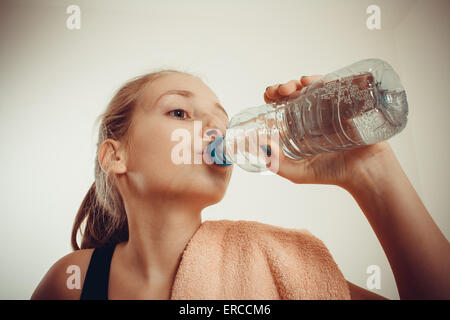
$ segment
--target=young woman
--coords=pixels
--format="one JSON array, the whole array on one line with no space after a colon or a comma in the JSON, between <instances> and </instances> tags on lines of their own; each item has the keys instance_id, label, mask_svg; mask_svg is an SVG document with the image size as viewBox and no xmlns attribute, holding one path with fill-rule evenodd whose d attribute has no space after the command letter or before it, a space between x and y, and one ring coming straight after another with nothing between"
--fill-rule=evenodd
<instances>
[{"instance_id":1,"label":"young woman","mask_svg":"<svg viewBox=\"0 0 450 320\"><path fill-rule=\"evenodd\" d=\"M139 77L127 83L118 91L101 117L94 181L78 212L72 234L72 245L75 251L63 257L53 265L36 288L31 299L83 299L82 290L68 290L66 268L71 265L79 266L81 273L81 288L86 287L84 281L95 249L113 243L110 260L104 260L107 272L105 299L169 299L174 279L185 246L202 223L201 213L204 208L218 202L223 198L231 176L233 166L218 166L205 163L176 165L171 159L172 151L177 142L171 140L172 133L179 128L189 131L192 138L203 139L200 146L192 144L192 155L201 154L206 145L218 135L224 134L229 120L216 95L198 78L189 74L173 70L164 70ZM395 277L401 299L431 298L450 299L450 245L432 219L404 172L387 141L352 150L321 154L299 161L288 159L275 145L271 145L272 156L279 156L278 175L298 184L303 183L334 184L344 188L355 198L376 234L387 256ZM312 76L268 87L263 95L266 103L294 94L320 76ZM382 297L347 281L352 299L382 299ZM84 220L85 226L80 250L77 243L77 234ZM194 131L194 119L202 122L202 133Z\"/></svg>"}]
</instances>

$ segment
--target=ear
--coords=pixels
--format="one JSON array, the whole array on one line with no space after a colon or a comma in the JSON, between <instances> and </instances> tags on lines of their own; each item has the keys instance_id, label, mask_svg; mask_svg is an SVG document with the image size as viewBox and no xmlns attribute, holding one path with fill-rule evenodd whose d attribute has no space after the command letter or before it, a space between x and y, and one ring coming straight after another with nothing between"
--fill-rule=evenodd
<instances>
[{"instance_id":1,"label":"ear","mask_svg":"<svg viewBox=\"0 0 450 320\"><path fill-rule=\"evenodd\" d=\"M98 152L98 159L100 166L104 172L108 173L118 174L122 174L127 171L126 166L126 161L125 152L120 142L112 139L106 139L100 146Z\"/></svg>"}]
</instances>

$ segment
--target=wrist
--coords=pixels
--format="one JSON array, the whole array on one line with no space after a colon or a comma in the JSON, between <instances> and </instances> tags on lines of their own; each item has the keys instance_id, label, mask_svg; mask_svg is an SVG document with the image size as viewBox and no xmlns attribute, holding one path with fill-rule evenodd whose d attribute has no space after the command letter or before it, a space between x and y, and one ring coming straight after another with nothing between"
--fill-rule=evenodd
<instances>
[{"instance_id":1,"label":"wrist","mask_svg":"<svg viewBox=\"0 0 450 320\"><path fill-rule=\"evenodd\" d=\"M382 233L391 222L389 222L393 215L392 212L399 212L392 209L396 207L399 198L407 197L410 183L399 162L389 145L387 144L376 147L369 151L374 153L364 161L360 161L360 165L354 166L350 177L340 186L347 190L358 204L374 230L378 236Z\"/></svg>"},{"instance_id":2,"label":"wrist","mask_svg":"<svg viewBox=\"0 0 450 320\"><path fill-rule=\"evenodd\" d=\"M357 152L359 153L351 163L348 177L339 185L354 196L357 196L365 192L378 193L387 188L386 187L399 179L401 175L404 175L402 168L390 146L386 141L363 148Z\"/></svg>"}]
</instances>

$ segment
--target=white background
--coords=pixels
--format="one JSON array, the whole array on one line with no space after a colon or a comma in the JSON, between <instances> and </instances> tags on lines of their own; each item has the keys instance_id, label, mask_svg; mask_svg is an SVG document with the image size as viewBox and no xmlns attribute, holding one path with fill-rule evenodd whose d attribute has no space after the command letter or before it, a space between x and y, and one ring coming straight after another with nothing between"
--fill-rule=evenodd
<instances>
[{"instance_id":1,"label":"white background","mask_svg":"<svg viewBox=\"0 0 450 320\"><path fill-rule=\"evenodd\" d=\"M267 86L314 74L325 74L362 59L374 57L388 61L399 74L407 93L409 105L409 121L404 131L391 139L390 143L402 166L435 221L447 237L450 233L449 208L449 73L450 1L195 1L2 1L0 5L0 145L1 149L0 208L0 299L28 299L43 276L54 262L71 251L70 236L75 214L94 179L93 171L96 137L95 119L104 109L116 89L130 78L162 67L174 68L200 75L215 92L231 116L244 108L264 104L263 93ZM374 264L381 267L381 289L372 291L393 299L399 299L393 275L379 242L356 202L344 189L325 185L296 185L278 176L267 176L246 172L236 166L224 200L204 210L203 219L251 220L291 228L306 228L325 242L347 280L366 287L367 267ZM66 9L71 3L81 7L81 30L66 29ZM366 9L371 3L381 7L381 30L368 30Z\"/></svg>"}]
</instances>

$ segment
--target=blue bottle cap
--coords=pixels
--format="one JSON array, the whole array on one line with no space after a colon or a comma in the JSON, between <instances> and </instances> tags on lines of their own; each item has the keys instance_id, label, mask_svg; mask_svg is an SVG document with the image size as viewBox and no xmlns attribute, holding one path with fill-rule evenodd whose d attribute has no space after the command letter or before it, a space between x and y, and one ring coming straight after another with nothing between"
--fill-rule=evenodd
<instances>
[{"instance_id":1,"label":"blue bottle cap","mask_svg":"<svg viewBox=\"0 0 450 320\"><path fill-rule=\"evenodd\" d=\"M227 166L232 164L232 162L227 159L223 149L223 136L217 138L213 141L207 146L207 151L211 158L217 166L218 165L223 166Z\"/></svg>"}]
</instances>

